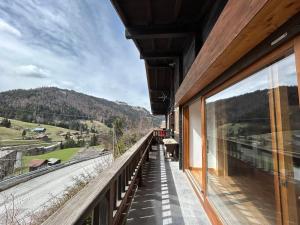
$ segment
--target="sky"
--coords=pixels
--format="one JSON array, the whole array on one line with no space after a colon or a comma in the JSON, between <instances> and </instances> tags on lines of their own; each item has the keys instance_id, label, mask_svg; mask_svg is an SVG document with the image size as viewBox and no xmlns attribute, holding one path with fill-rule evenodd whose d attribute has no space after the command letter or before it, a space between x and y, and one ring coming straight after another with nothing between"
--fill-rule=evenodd
<instances>
[{"instance_id":1,"label":"sky","mask_svg":"<svg viewBox=\"0 0 300 225\"><path fill-rule=\"evenodd\" d=\"M150 106L147 87L146 74L143 61L139 59L139 54L133 42L125 39L124 27L109 0L0 0L0 92L12 89L24 89L49 86L70 89L87 94L115 101L122 101L132 105L144 107L149 110Z\"/></svg>"}]
</instances>

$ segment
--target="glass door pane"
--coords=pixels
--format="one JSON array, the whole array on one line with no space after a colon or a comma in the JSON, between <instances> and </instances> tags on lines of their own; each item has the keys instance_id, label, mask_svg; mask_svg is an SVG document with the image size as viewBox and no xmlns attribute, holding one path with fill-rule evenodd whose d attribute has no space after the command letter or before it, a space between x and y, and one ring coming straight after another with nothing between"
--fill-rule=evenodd
<instances>
[{"instance_id":1,"label":"glass door pane","mask_svg":"<svg viewBox=\"0 0 300 225\"><path fill-rule=\"evenodd\" d=\"M271 131L271 126L269 106L269 89L270 85L269 77L271 72L270 68L266 68L220 92L206 100L207 164L207 188L208 198L225 223L230 224L275 224L277 215L274 181L274 166Z\"/></svg>"},{"instance_id":2,"label":"glass door pane","mask_svg":"<svg viewBox=\"0 0 300 225\"><path fill-rule=\"evenodd\" d=\"M295 63L295 55L292 54L226 89L206 99L207 165L207 191L209 200L220 215L226 224L299 224L300 178L300 117L298 87Z\"/></svg>"}]
</instances>

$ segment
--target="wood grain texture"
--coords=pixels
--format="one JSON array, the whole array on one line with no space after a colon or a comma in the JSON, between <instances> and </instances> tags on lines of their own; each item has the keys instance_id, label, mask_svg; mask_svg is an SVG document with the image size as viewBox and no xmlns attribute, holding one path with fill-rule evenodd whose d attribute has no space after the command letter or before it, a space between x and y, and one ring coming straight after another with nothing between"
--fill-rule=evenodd
<instances>
[{"instance_id":1,"label":"wood grain texture","mask_svg":"<svg viewBox=\"0 0 300 225\"><path fill-rule=\"evenodd\" d=\"M184 167L183 165L184 170L189 168L189 108L187 107L186 106L183 110L183 150L184 156L183 154L184 162Z\"/></svg>"},{"instance_id":2,"label":"wood grain texture","mask_svg":"<svg viewBox=\"0 0 300 225\"><path fill-rule=\"evenodd\" d=\"M207 143L206 124L206 113L205 100L202 96L201 101L201 129L202 147L202 186L202 192L205 196L206 194L206 189L207 191L206 184L206 180L207 170L206 172L207 164Z\"/></svg>"},{"instance_id":3,"label":"wood grain texture","mask_svg":"<svg viewBox=\"0 0 300 225\"><path fill-rule=\"evenodd\" d=\"M300 1L296 0L249 0L245 1L235 0L230 0L226 6L194 62L176 94L175 101L175 105L182 105L190 99L207 85L223 73L227 69L272 33L281 25L298 12L300 11Z\"/></svg>"},{"instance_id":4,"label":"wood grain texture","mask_svg":"<svg viewBox=\"0 0 300 225\"><path fill-rule=\"evenodd\" d=\"M271 127L272 149L273 170L274 172L274 192L276 208L276 223L280 225L282 222L281 207L280 186L279 166L278 163L278 153L276 149L278 149L277 143L276 132L276 123L275 106L274 93L272 85L272 79L270 76L270 82L269 80L270 85L269 100L270 123Z\"/></svg>"}]
</instances>

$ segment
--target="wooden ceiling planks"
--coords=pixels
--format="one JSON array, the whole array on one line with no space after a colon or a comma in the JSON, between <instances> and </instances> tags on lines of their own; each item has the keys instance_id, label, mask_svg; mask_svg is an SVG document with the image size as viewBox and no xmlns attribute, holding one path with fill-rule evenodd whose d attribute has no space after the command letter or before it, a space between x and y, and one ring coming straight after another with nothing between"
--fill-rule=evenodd
<instances>
[{"instance_id":1,"label":"wooden ceiling planks","mask_svg":"<svg viewBox=\"0 0 300 225\"><path fill-rule=\"evenodd\" d=\"M149 89L159 88L153 84L162 82L161 86L170 93L174 85L171 84L174 71L173 65L177 58L182 57L183 52L187 45L187 42L190 42L197 32L201 32L201 29L204 24L203 18L207 17L209 10L213 5L212 0L203 0L201 1L189 0L111 0L126 28L125 36L129 39L132 39L140 52L141 59L145 59L146 65L151 65L151 70L146 66L148 85ZM155 103L151 104L152 112L159 112L164 115L167 111L170 103L165 101L158 102L152 92L149 92L150 97L150 101L155 101ZM161 65L171 68L169 70L161 70ZM158 68L154 67L158 64Z\"/></svg>"}]
</instances>

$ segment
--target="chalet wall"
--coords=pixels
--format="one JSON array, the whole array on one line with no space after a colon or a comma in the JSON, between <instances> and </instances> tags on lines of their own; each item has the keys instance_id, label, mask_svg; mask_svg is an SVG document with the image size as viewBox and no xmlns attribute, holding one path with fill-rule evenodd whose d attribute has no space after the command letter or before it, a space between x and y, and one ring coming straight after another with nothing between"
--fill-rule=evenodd
<instances>
[{"instance_id":1,"label":"chalet wall","mask_svg":"<svg viewBox=\"0 0 300 225\"><path fill-rule=\"evenodd\" d=\"M300 1L296 0L283 1L281 0L252 0L246 1L234 0L230 0L227 4L192 65L189 71L176 94L175 103L181 105L185 103L223 73L227 69L241 58L261 42L290 18L300 11Z\"/></svg>"},{"instance_id":2,"label":"chalet wall","mask_svg":"<svg viewBox=\"0 0 300 225\"><path fill-rule=\"evenodd\" d=\"M190 43L187 46L184 52L183 53L183 78L185 78L185 77L188 72L188 71L193 63L196 55L195 48L195 38L192 38Z\"/></svg>"}]
</instances>

